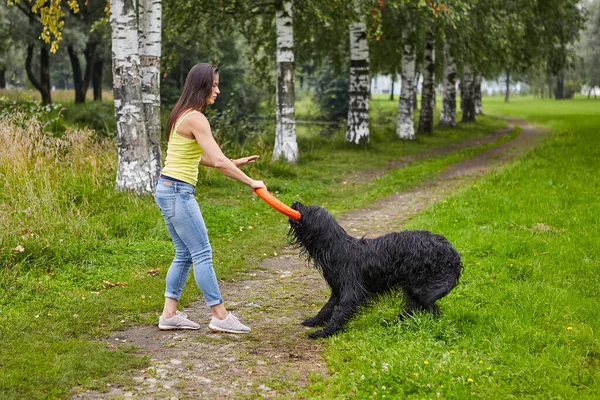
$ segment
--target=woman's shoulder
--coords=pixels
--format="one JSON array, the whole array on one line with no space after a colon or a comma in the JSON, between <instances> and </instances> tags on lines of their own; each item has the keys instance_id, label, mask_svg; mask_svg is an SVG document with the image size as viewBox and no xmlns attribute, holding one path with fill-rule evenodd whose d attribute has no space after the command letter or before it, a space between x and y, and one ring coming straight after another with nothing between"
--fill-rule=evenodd
<instances>
[{"instance_id":1,"label":"woman's shoulder","mask_svg":"<svg viewBox=\"0 0 600 400\"><path fill-rule=\"evenodd\" d=\"M184 131L196 132L199 130L210 130L210 125L208 120L205 115L201 112L196 110L190 110L184 119L180 121L179 130Z\"/></svg>"}]
</instances>

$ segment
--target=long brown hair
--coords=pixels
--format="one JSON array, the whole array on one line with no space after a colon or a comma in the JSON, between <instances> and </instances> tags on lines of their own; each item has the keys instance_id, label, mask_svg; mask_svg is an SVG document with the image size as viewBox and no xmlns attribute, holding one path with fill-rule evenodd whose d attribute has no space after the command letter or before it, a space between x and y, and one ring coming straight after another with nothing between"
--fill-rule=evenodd
<instances>
[{"instance_id":1,"label":"long brown hair","mask_svg":"<svg viewBox=\"0 0 600 400\"><path fill-rule=\"evenodd\" d=\"M211 94L215 77L218 72L218 68L214 65L203 63L198 63L192 67L188 73L182 92L177 102L171 112L168 119L166 129L166 140L168 141L172 130L178 118L186 111L192 109L202 112L206 109L208 96Z\"/></svg>"}]
</instances>

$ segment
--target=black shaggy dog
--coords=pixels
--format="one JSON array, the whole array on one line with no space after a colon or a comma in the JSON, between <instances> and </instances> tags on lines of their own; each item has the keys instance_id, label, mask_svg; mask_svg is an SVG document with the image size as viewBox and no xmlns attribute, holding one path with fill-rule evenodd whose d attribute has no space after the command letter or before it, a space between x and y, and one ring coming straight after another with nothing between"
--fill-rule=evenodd
<instances>
[{"instance_id":1,"label":"black shaggy dog","mask_svg":"<svg viewBox=\"0 0 600 400\"><path fill-rule=\"evenodd\" d=\"M307 258L322 274L331 289L331 297L317 315L302 322L304 326L314 327L325 325L323 329L309 334L311 338L327 337L341 329L344 322L352 316L360 306L375 295L394 290L402 290L406 300L406 308L401 316L409 315L417 310L429 311L435 315L439 313L439 309L435 302L444 296L457 284L462 267L459 255L445 237L426 231L407 231L390 233L374 239L356 238L349 236L328 211L318 206L305 206L295 201L291 207L301 213L300 221L289 220L291 226L289 234L291 244L296 245Z\"/></svg>"}]
</instances>

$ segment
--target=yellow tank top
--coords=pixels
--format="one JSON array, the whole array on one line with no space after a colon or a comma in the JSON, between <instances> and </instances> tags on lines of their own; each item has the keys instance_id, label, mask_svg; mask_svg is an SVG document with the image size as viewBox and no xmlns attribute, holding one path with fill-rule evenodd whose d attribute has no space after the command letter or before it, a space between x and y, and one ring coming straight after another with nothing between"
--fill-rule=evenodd
<instances>
[{"instance_id":1,"label":"yellow tank top","mask_svg":"<svg viewBox=\"0 0 600 400\"><path fill-rule=\"evenodd\" d=\"M189 139L182 136L177 133L178 126L185 118L193 113L198 111L193 110L184 114L177 122L170 135L168 144L166 157L164 166L162 170L162 174L185 182L195 186L198 178L198 167L203 151L195 139Z\"/></svg>"}]
</instances>

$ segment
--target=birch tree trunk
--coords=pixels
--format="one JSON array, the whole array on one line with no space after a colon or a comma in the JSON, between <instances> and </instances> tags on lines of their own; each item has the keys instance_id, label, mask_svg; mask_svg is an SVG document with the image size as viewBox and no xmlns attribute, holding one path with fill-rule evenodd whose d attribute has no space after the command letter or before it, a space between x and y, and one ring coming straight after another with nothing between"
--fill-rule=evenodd
<instances>
[{"instance_id":1,"label":"birch tree trunk","mask_svg":"<svg viewBox=\"0 0 600 400\"><path fill-rule=\"evenodd\" d=\"M418 108L418 91L417 89L419 84L420 78L420 74L418 64L415 58L415 68L413 84L414 89L413 92L412 103L413 111L416 111ZM413 47L413 51L415 50ZM415 56L416 58L416 53Z\"/></svg>"},{"instance_id":2,"label":"birch tree trunk","mask_svg":"<svg viewBox=\"0 0 600 400\"><path fill-rule=\"evenodd\" d=\"M349 98L348 125L346 135L346 141L356 144L365 144L369 142L369 117L368 113L369 107L369 55L366 28L366 24L363 17L360 22L350 24L350 77Z\"/></svg>"},{"instance_id":3,"label":"birch tree trunk","mask_svg":"<svg viewBox=\"0 0 600 400\"><path fill-rule=\"evenodd\" d=\"M433 118L435 71L435 37L429 29L426 33L423 63L423 80L421 98L421 110L417 132L431 134L433 130Z\"/></svg>"},{"instance_id":4,"label":"birch tree trunk","mask_svg":"<svg viewBox=\"0 0 600 400\"><path fill-rule=\"evenodd\" d=\"M556 100L563 99L565 98L564 87L564 76L562 72L561 72L557 74L556 79L556 85L555 98Z\"/></svg>"},{"instance_id":5,"label":"birch tree trunk","mask_svg":"<svg viewBox=\"0 0 600 400\"><path fill-rule=\"evenodd\" d=\"M398 109L398 118L396 134L399 139L415 140L415 136L413 120L413 97L415 90L415 51L414 46L405 39L405 43L403 47L402 68L401 76L402 80L401 92Z\"/></svg>"},{"instance_id":6,"label":"birch tree trunk","mask_svg":"<svg viewBox=\"0 0 600 400\"><path fill-rule=\"evenodd\" d=\"M510 90L510 70L507 69L506 74L506 81L505 94L505 98L504 102L507 103L509 103Z\"/></svg>"},{"instance_id":7,"label":"birch tree trunk","mask_svg":"<svg viewBox=\"0 0 600 400\"><path fill-rule=\"evenodd\" d=\"M160 69L161 47L162 13L162 7L161 0L138 0L139 12L139 40L142 83L141 87L143 107L149 143L149 153L150 171L153 187L159 176L162 166L160 141L161 143L160 94Z\"/></svg>"},{"instance_id":8,"label":"birch tree trunk","mask_svg":"<svg viewBox=\"0 0 600 400\"><path fill-rule=\"evenodd\" d=\"M282 0L278 5L276 12L276 30L277 64L276 105L276 134L273 155L273 160L283 159L289 162L296 162L298 157L298 150L296 138L294 106L295 97L294 92L294 69L293 38L293 9L291 0Z\"/></svg>"},{"instance_id":9,"label":"birch tree trunk","mask_svg":"<svg viewBox=\"0 0 600 400\"><path fill-rule=\"evenodd\" d=\"M440 126L456 127L456 78L457 76L456 65L450 51L448 43L444 43L443 51L444 61L444 69L443 73L444 85L443 102L441 115L439 123Z\"/></svg>"},{"instance_id":10,"label":"birch tree trunk","mask_svg":"<svg viewBox=\"0 0 600 400\"><path fill-rule=\"evenodd\" d=\"M139 193L151 192L153 183L153 175L150 168L149 155L149 143L144 121L144 115L142 101L138 32L134 0L110 0L110 20L112 44L112 60L114 103L118 138L118 162L116 184L116 190L127 190Z\"/></svg>"},{"instance_id":11,"label":"birch tree trunk","mask_svg":"<svg viewBox=\"0 0 600 400\"><path fill-rule=\"evenodd\" d=\"M463 78L461 82L462 90L461 92L462 96L462 113L463 111L462 119L462 123L475 122L475 111L474 90L474 86L473 75L470 68L468 64L465 64L463 68Z\"/></svg>"},{"instance_id":12,"label":"birch tree trunk","mask_svg":"<svg viewBox=\"0 0 600 400\"><path fill-rule=\"evenodd\" d=\"M482 78L481 74L477 72L477 73L474 74L474 95L475 109L475 113L476 115L480 115L483 113L482 108L482 95L481 90Z\"/></svg>"}]
</instances>

